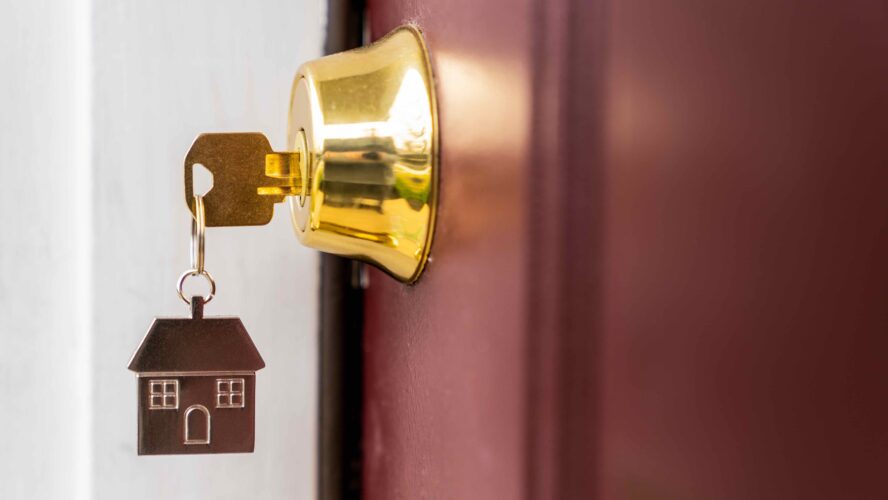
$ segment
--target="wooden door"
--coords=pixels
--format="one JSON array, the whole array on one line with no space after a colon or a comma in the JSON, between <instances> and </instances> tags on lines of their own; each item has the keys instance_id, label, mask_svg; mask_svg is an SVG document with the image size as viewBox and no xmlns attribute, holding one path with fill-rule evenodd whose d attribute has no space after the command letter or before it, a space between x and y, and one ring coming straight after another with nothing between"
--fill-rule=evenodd
<instances>
[{"instance_id":1,"label":"wooden door","mask_svg":"<svg viewBox=\"0 0 888 500\"><path fill-rule=\"evenodd\" d=\"M375 39L401 23L414 22L424 30L432 55L440 107L442 173L438 222L428 271L412 288L371 270L364 300L362 482L365 498L624 498L628 499L885 498L888 492L881 477L888 466L886 363L888 352L888 202L888 40L885 2L708 1L500 0L373 0L368 4L369 30Z\"/></svg>"}]
</instances>

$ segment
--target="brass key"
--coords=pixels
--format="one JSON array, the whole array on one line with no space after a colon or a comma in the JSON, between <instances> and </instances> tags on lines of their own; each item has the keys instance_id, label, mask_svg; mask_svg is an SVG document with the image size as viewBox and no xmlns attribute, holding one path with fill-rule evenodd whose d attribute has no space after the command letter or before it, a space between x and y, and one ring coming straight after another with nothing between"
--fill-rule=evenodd
<instances>
[{"instance_id":1,"label":"brass key","mask_svg":"<svg viewBox=\"0 0 888 500\"><path fill-rule=\"evenodd\" d=\"M193 186L193 166L200 163L213 174L213 188L204 195L206 227L264 225L270 222L274 211L274 204L283 201L285 196L302 194L303 179L301 163L304 159L304 150L292 152L274 152L265 136L260 133L208 133L198 136L185 158L185 198L190 210L195 213Z\"/></svg>"}]
</instances>

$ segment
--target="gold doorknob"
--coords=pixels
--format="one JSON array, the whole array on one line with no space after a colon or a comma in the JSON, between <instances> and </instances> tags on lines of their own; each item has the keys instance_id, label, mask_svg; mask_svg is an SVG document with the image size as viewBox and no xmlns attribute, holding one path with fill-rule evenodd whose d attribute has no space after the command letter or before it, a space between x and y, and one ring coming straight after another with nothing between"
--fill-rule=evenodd
<instances>
[{"instance_id":1,"label":"gold doorknob","mask_svg":"<svg viewBox=\"0 0 888 500\"><path fill-rule=\"evenodd\" d=\"M431 67L421 32L413 27L404 25L372 45L332 55L306 63L298 71L292 88L288 133L288 150L298 153L299 167L280 168L278 162L266 162L266 176L298 178L301 194L289 197L290 212L297 236L304 245L323 251L373 263L401 281L414 282L421 274L427 259L432 238L437 194L437 115Z\"/></svg>"}]
</instances>

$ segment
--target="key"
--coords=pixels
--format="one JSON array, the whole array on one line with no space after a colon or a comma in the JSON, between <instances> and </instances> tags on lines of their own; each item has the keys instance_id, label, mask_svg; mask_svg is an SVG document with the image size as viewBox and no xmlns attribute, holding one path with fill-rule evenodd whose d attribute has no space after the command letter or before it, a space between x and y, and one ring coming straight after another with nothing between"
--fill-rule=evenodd
<instances>
[{"instance_id":1,"label":"key","mask_svg":"<svg viewBox=\"0 0 888 500\"><path fill-rule=\"evenodd\" d=\"M184 178L186 202L193 215L195 211L193 187L193 169L195 164L201 164L213 174L213 188L204 195L206 227L266 225L272 219L275 203L282 202L285 196L301 195L302 185L300 163L305 157L299 152L274 152L265 136L260 133L206 133L198 136L185 158Z\"/></svg>"}]
</instances>

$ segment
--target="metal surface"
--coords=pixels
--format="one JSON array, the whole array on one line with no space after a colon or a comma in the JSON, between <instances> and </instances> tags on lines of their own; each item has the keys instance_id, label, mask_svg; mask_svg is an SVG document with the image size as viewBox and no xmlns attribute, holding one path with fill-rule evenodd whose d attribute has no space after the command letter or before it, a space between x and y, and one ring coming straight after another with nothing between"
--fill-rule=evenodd
<instances>
[{"instance_id":1,"label":"metal surface","mask_svg":"<svg viewBox=\"0 0 888 500\"><path fill-rule=\"evenodd\" d=\"M374 45L325 57L305 64L298 71L293 87L289 123L288 148L298 148L304 138L307 150L308 198L290 198L290 208L296 233L303 244L327 252L373 263L401 281L413 282L420 276L427 260L433 230L437 189L437 117L431 68L421 32L407 25L397 29Z\"/></svg>"},{"instance_id":2,"label":"metal surface","mask_svg":"<svg viewBox=\"0 0 888 500\"><path fill-rule=\"evenodd\" d=\"M192 317L179 319L155 319L129 364L129 369L136 372L138 385L138 451L139 455L253 452L255 427L255 372L266 366L255 346L238 318L203 317L203 298L196 296L191 299Z\"/></svg>"}]
</instances>

